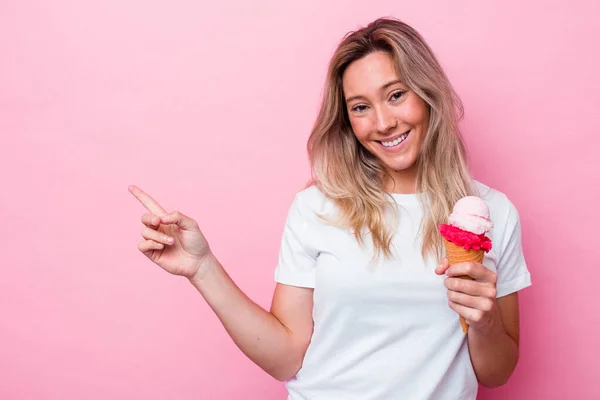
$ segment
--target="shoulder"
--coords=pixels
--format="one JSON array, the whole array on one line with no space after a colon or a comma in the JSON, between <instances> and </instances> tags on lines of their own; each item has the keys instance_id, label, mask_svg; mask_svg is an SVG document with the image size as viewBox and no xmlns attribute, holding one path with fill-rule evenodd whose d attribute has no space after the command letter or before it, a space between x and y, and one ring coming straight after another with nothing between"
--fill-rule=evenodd
<instances>
[{"instance_id":1,"label":"shoulder","mask_svg":"<svg viewBox=\"0 0 600 400\"><path fill-rule=\"evenodd\" d=\"M326 227L332 222L337 220L340 215L339 209L333 200L326 196L315 184L296 192L290 210L289 214L297 223L302 222L306 229L315 230L320 230Z\"/></svg>"},{"instance_id":2,"label":"shoulder","mask_svg":"<svg viewBox=\"0 0 600 400\"><path fill-rule=\"evenodd\" d=\"M497 234L501 234L508 230L512 230L519 222L519 215L515 206L506 194L487 185L478 181L474 181L475 190L477 195L485 201L490 211L490 218L492 219L494 226L493 231Z\"/></svg>"},{"instance_id":3,"label":"shoulder","mask_svg":"<svg viewBox=\"0 0 600 400\"><path fill-rule=\"evenodd\" d=\"M483 183L475 180L474 183L476 193L475 194L483 199L486 203L490 209L490 212L494 211L497 213L508 212L510 208L514 207L514 205L511 201L506 194Z\"/></svg>"},{"instance_id":4,"label":"shoulder","mask_svg":"<svg viewBox=\"0 0 600 400\"><path fill-rule=\"evenodd\" d=\"M312 185L296 193L294 200L294 206L300 208L304 213L313 214L320 214L327 213L334 209L335 205L331 199L327 198L324 194L316 185Z\"/></svg>"}]
</instances>

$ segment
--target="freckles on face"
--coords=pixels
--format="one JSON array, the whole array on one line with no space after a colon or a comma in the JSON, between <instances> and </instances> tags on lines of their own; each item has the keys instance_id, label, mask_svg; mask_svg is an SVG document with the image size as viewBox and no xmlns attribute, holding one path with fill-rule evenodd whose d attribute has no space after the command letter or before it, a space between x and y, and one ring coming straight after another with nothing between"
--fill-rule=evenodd
<instances>
[{"instance_id":1,"label":"freckles on face","mask_svg":"<svg viewBox=\"0 0 600 400\"><path fill-rule=\"evenodd\" d=\"M377 51L351 63L344 73L342 81L347 110L352 129L359 142L371 153L381 160L386 168L396 171L407 169L414 165L418 157L428 127L429 109L426 103L403 83L397 73L392 57L385 52Z\"/></svg>"}]
</instances>

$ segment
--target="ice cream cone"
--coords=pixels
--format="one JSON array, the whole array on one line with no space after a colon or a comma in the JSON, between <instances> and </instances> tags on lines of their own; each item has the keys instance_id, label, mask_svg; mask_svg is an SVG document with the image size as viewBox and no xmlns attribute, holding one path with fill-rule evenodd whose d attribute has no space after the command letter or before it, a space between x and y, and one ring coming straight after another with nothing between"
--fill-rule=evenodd
<instances>
[{"instance_id":1,"label":"ice cream cone","mask_svg":"<svg viewBox=\"0 0 600 400\"><path fill-rule=\"evenodd\" d=\"M475 262L481 264L483 260L485 252L484 250L468 250L449 241L444 238L444 244L446 251L449 265L465 262ZM460 321L463 332L466 334L468 333L468 325L465 320L461 315L460 317ZM463 275L464 276L459 276L459 278L472 280L471 276Z\"/></svg>"},{"instance_id":2,"label":"ice cream cone","mask_svg":"<svg viewBox=\"0 0 600 400\"><path fill-rule=\"evenodd\" d=\"M465 196L458 200L454 205L452 212L448 218L448 224L440 224L438 228L444 240L449 265L465 262L473 262L482 264L485 252L490 251L492 247L491 240L485 234L490 231L493 226L490 216L489 209L483 199L475 196ZM460 321L464 334L468 333L468 325L461 315ZM472 280L471 277L463 275L458 277Z\"/></svg>"}]
</instances>

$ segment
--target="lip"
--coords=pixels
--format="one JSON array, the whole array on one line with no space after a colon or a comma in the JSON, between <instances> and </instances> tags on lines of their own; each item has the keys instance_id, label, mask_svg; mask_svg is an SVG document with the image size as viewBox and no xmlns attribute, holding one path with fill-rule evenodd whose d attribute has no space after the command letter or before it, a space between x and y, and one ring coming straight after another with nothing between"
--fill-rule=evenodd
<instances>
[{"instance_id":1,"label":"lip","mask_svg":"<svg viewBox=\"0 0 600 400\"><path fill-rule=\"evenodd\" d=\"M410 139L412 131L412 129L410 130L402 133L398 135L396 135L388 139L385 139L381 141L377 141L379 145L384 151L389 152L394 152L404 147L405 143ZM387 147L383 145L382 141L386 141L387 142L392 141L398 138L407 133L408 133L408 135L406 139L397 145L391 147Z\"/></svg>"},{"instance_id":2,"label":"lip","mask_svg":"<svg viewBox=\"0 0 600 400\"><path fill-rule=\"evenodd\" d=\"M409 130L391 137L379 140L377 141L382 142L391 142L397 139L403 135L412 131L410 130Z\"/></svg>"}]
</instances>

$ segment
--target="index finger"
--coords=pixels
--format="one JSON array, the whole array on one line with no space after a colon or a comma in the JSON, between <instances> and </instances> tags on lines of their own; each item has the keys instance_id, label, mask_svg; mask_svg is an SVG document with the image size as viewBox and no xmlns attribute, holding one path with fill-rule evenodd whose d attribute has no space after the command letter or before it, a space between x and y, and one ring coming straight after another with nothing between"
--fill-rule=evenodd
<instances>
[{"instance_id":1,"label":"index finger","mask_svg":"<svg viewBox=\"0 0 600 400\"><path fill-rule=\"evenodd\" d=\"M462 276L466 275L478 281L486 281L491 280L493 272L481 264L474 262L460 262L462 263L453 264L447 269L446 274L450 277Z\"/></svg>"},{"instance_id":2,"label":"index finger","mask_svg":"<svg viewBox=\"0 0 600 400\"><path fill-rule=\"evenodd\" d=\"M159 217L163 216L168 214L155 200L135 185L129 185L128 189L142 204L149 211L153 214Z\"/></svg>"}]
</instances>

